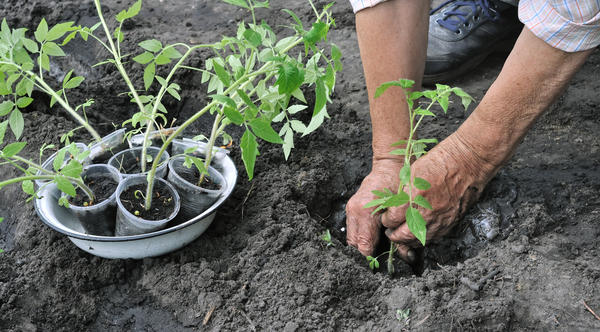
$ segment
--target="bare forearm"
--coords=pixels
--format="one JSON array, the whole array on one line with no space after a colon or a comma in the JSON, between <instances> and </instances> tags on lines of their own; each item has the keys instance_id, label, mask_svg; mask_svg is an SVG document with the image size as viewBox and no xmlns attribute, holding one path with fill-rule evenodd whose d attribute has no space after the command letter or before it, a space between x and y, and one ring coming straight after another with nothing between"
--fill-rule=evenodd
<instances>
[{"instance_id":1,"label":"bare forearm","mask_svg":"<svg viewBox=\"0 0 600 332\"><path fill-rule=\"evenodd\" d=\"M391 144L408 136L409 131L408 116L403 91L399 88L389 90L379 98L374 98L376 88L384 82L405 78L414 80L419 88L423 72L426 53L429 1L396 0L382 3L374 7L358 12L356 16L356 27L369 98L373 137L373 160L394 158L389 153L392 149Z\"/></svg>"},{"instance_id":2,"label":"bare forearm","mask_svg":"<svg viewBox=\"0 0 600 332\"><path fill-rule=\"evenodd\" d=\"M536 37L528 29L524 29L503 68L501 73L475 111L460 128L457 133L459 138L476 154L482 164L487 165L493 173L506 161L510 158L519 143L538 117L555 101L572 77L581 66L592 51L572 53L567 53L551 47Z\"/></svg>"}]
</instances>

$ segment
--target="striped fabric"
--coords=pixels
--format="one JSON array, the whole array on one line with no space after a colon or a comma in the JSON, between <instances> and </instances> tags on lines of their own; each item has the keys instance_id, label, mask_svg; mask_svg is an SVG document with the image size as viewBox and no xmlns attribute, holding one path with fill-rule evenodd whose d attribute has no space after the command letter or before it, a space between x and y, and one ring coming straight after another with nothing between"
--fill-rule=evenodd
<instances>
[{"instance_id":1,"label":"striped fabric","mask_svg":"<svg viewBox=\"0 0 600 332\"><path fill-rule=\"evenodd\" d=\"M519 5L519 19L535 35L553 47L569 52L583 51L600 45L600 0L520 0ZM372 7L386 0L349 0L355 13L365 8ZM515 2L513 1L505 0L505 2Z\"/></svg>"},{"instance_id":2,"label":"striped fabric","mask_svg":"<svg viewBox=\"0 0 600 332\"><path fill-rule=\"evenodd\" d=\"M593 48L600 45L600 0L521 0L519 4L519 18L531 32L551 46L567 52L572 52L581 51Z\"/></svg>"}]
</instances>

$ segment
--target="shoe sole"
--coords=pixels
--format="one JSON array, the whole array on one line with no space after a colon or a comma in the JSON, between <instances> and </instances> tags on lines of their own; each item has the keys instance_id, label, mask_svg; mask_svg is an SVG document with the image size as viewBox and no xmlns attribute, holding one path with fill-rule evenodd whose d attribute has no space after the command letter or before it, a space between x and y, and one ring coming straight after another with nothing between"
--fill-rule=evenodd
<instances>
[{"instance_id":1,"label":"shoe sole","mask_svg":"<svg viewBox=\"0 0 600 332\"><path fill-rule=\"evenodd\" d=\"M516 40L514 39L508 39L500 42L488 51L473 57L462 65L452 70L445 72L429 75L423 75L422 85L433 85L436 83L442 83L456 78L475 68L484 61L487 57L493 53L503 53L511 50Z\"/></svg>"}]
</instances>

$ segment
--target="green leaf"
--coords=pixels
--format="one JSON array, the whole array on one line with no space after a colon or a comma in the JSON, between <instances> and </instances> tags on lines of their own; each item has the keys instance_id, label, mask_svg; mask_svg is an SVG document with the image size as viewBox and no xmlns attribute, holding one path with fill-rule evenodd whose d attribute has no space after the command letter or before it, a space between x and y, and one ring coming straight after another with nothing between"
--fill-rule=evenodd
<instances>
[{"instance_id":1,"label":"green leaf","mask_svg":"<svg viewBox=\"0 0 600 332\"><path fill-rule=\"evenodd\" d=\"M172 88L168 88L167 91L168 93L176 99L179 100L181 100L181 97L177 91L178 90L176 90Z\"/></svg>"},{"instance_id":2,"label":"green leaf","mask_svg":"<svg viewBox=\"0 0 600 332\"><path fill-rule=\"evenodd\" d=\"M285 63L279 66L278 74L278 78L275 83L278 87L279 94L290 94L301 86L304 80L304 71L300 69L294 65L289 63Z\"/></svg>"},{"instance_id":3,"label":"green leaf","mask_svg":"<svg viewBox=\"0 0 600 332\"><path fill-rule=\"evenodd\" d=\"M427 200L426 198L420 195L417 195L414 199L414 203L426 209L433 210L432 206L431 205Z\"/></svg>"},{"instance_id":4,"label":"green leaf","mask_svg":"<svg viewBox=\"0 0 600 332\"><path fill-rule=\"evenodd\" d=\"M325 108L327 101L327 90L325 86L325 84L322 78L318 78L316 82L315 91L315 103L313 113L313 117L319 113Z\"/></svg>"},{"instance_id":5,"label":"green leaf","mask_svg":"<svg viewBox=\"0 0 600 332\"><path fill-rule=\"evenodd\" d=\"M59 175L58 175L56 176L55 176L54 180L59 190L72 197L76 196L76 192L75 188L72 183L63 176Z\"/></svg>"},{"instance_id":6,"label":"green leaf","mask_svg":"<svg viewBox=\"0 0 600 332\"><path fill-rule=\"evenodd\" d=\"M226 86L229 86L231 82L231 79L230 75L227 71L221 64L216 61L212 61L213 63L213 67L217 76L222 83Z\"/></svg>"},{"instance_id":7,"label":"green leaf","mask_svg":"<svg viewBox=\"0 0 600 332\"><path fill-rule=\"evenodd\" d=\"M470 104L474 99L462 89L457 87L454 87L452 90L455 94L461 98L461 101L465 110L468 110L468 108Z\"/></svg>"},{"instance_id":8,"label":"green leaf","mask_svg":"<svg viewBox=\"0 0 600 332\"><path fill-rule=\"evenodd\" d=\"M41 66L44 70L49 71L50 69L50 64L49 66L50 60L49 62L49 57L47 54L43 53L41 55Z\"/></svg>"},{"instance_id":9,"label":"green leaf","mask_svg":"<svg viewBox=\"0 0 600 332\"><path fill-rule=\"evenodd\" d=\"M240 146L242 153L242 157L249 180L252 180L253 176L255 163L257 155L259 155L258 146L255 135L249 130L246 130L241 139Z\"/></svg>"},{"instance_id":10,"label":"green leaf","mask_svg":"<svg viewBox=\"0 0 600 332\"><path fill-rule=\"evenodd\" d=\"M171 59L163 54L161 54L156 57L156 61L155 61L157 65L163 65L167 64L171 62Z\"/></svg>"},{"instance_id":11,"label":"green leaf","mask_svg":"<svg viewBox=\"0 0 600 332\"><path fill-rule=\"evenodd\" d=\"M295 13L288 9L284 9L281 11L283 11L291 16L297 24L299 29L303 30L303 24L301 20L299 18Z\"/></svg>"},{"instance_id":12,"label":"green leaf","mask_svg":"<svg viewBox=\"0 0 600 332\"><path fill-rule=\"evenodd\" d=\"M65 56L65 54L63 51L56 43L52 42L46 42L42 47L42 52L50 56Z\"/></svg>"},{"instance_id":13,"label":"green leaf","mask_svg":"<svg viewBox=\"0 0 600 332\"><path fill-rule=\"evenodd\" d=\"M7 120L0 123L0 145L3 143L6 131L6 130L8 127L8 120Z\"/></svg>"},{"instance_id":14,"label":"green leaf","mask_svg":"<svg viewBox=\"0 0 600 332\"><path fill-rule=\"evenodd\" d=\"M438 140L434 138L430 139L429 139L423 138L425 139L420 139L414 142L416 142L416 143L433 144L437 144L438 142Z\"/></svg>"},{"instance_id":15,"label":"green leaf","mask_svg":"<svg viewBox=\"0 0 600 332\"><path fill-rule=\"evenodd\" d=\"M29 180L26 180L21 183L22 187L22 190L26 193L30 195L34 195L35 194L35 190L33 181Z\"/></svg>"},{"instance_id":16,"label":"green leaf","mask_svg":"<svg viewBox=\"0 0 600 332\"><path fill-rule=\"evenodd\" d=\"M252 101L249 97L243 90L239 89L238 88L237 92L240 97L250 110L252 112L256 114L258 113L258 109L257 107Z\"/></svg>"},{"instance_id":17,"label":"green leaf","mask_svg":"<svg viewBox=\"0 0 600 332\"><path fill-rule=\"evenodd\" d=\"M332 59L334 62L334 69L337 71L341 71L343 68L341 61L342 54L340 49L339 49L337 45L333 44L331 46L331 55Z\"/></svg>"},{"instance_id":18,"label":"green leaf","mask_svg":"<svg viewBox=\"0 0 600 332\"><path fill-rule=\"evenodd\" d=\"M417 189L425 191L425 190L429 190L431 188L431 184L427 181L424 179L419 177L415 177L414 180L414 185Z\"/></svg>"},{"instance_id":19,"label":"green leaf","mask_svg":"<svg viewBox=\"0 0 600 332\"><path fill-rule=\"evenodd\" d=\"M156 67L154 62L151 62L144 70L143 81L144 79L144 84L146 91L150 87L153 81L154 80Z\"/></svg>"},{"instance_id":20,"label":"green leaf","mask_svg":"<svg viewBox=\"0 0 600 332\"><path fill-rule=\"evenodd\" d=\"M2 151L3 156L8 158L12 157L17 154L25 147L26 143L27 142L14 142L16 143L7 144Z\"/></svg>"},{"instance_id":21,"label":"green leaf","mask_svg":"<svg viewBox=\"0 0 600 332\"><path fill-rule=\"evenodd\" d=\"M224 2L233 5L248 9L250 9L250 8L247 3L246 0L221 0Z\"/></svg>"},{"instance_id":22,"label":"green leaf","mask_svg":"<svg viewBox=\"0 0 600 332\"><path fill-rule=\"evenodd\" d=\"M74 177L76 178L80 176L83 170L83 166L78 162L74 160L70 160L62 169L60 172L62 174L69 177Z\"/></svg>"},{"instance_id":23,"label":"green leaf","mask_svg":"<svg viewBox=\"0 0 600 332\"><path fill-rule=\"evenodd\" d=\"M183 56L176 48L172 46L168 46L162 51L162 55L163 55L171 59L177 59L182 57Z\"/></svg>"},{"instance_id":24,"label":"green leaf","mask_svg":"<svg viewBox=\"0 0 600 332\"><path fill-rule=\"evenodd\" d=\"M448 95L443 95L439 98L438 102L442 108L445 113L447 112L449 105L449 100Z\"/></svg>"},{"instance_id":25,"label":"green leaf","mask_svg":"<svg viewBox=\"0 0 600 332\"><path fill-rule=\"evenodd\" d=\"M63 22L65 23L61 23L57 24L49 30L47 34L45 39L48 41L53 41L62 37L65 33L70 31L72 30L72 26L74 22Z\"/></svg>"},{"instance_id":26,"label":"green leaf","mask_svg":"<svg viewBox=\"0 0 600 332\"><path fill-rule=\"evenodd\" d=\"M154 59L154 55L151 53L147 51L145 51L145 52L133 58L134 61L143 65L148 63Z\"/></svg>"},{"instance_id":27,"label":"green leaf","mask_svg":"<svg viewBox=\"0 0 600 332\"><path fill-rule=\"evenodd\" d=\"M410 231L423 245L425 245L426 239L426 223L422 215L417 209L413 207L409 207L406 212L406 221Z\"/></svg>"},{"instance_id":28,"label":"green leaf","mask_svg":"<svg viewBox=\"0 0 600 332\"><path fill-rule=\"evenodd\" d=\"M406 154L406 149L404 148L400 148L402 149L396 149L389 152L390 154L394 155L405 156Z\"/></svg>"},{"instance_id":29,"label":"green leaf","mask_svg":"<svg viewBox=\"0 0 600 332\"><path fill-rule=\"evenodd\" d=\"M14 104L12 101L5 101L0 104L0 116L4 116L10 113L13 109L15 105Z\"/></svg>"},{"instance_id":30,"label":"green leaf","mask_svg":"<svg viewBox=\"0 0 600 332\"><path fill-rule=\"evenodd\" d=\"M16 138L19 139L21 136L23 132L24 126L24 120L22 114L18 109L14 109L11 114L9 118L9 123L11 130Z\"/></svg>"},{"instance_id":31,"label":"green leaf","mask_svg":"<svg viewBox=\"0 0 600 332\"><path fill-rule=\"evenodd\" d=\"M155 39L151 39L140 42L138 45L144 49L146 50L154 53L160 51L162 48L162 43L159 41Z\"/></svg>"},{"instance_id":32,"label":"green leaf","mask_svg":"<svg viewBox=\"0 0 600 332\"><path fill-rule=\"evenodd\" d=\"M400 193L390 196L386 197L386 201L382 204L382 207L387 208L393 207L397 207L405 204L409 202L409 198L408 194L402 191Z\"/></svg>"},{"instance_id":33,"label":"green leaf","mask_svg":"<svg viewBox=\"0 0 600 332\"><path fill-rule=\"evenodd\" d=\"M301 121L297 120L291 120L290 123L291 126L294 131L300 133L304 133L306 130L306 126Z\"/></svg>"},{"instance_id":34,"label":"green leaf","mask_svg":"<svg viewBox=\"0 0 600 332\"><path fill-rule=\"evenodd\" d=\"M420 115L427 116L431 116L435 117L435 114L430 111L419 108L416 111L415 109L415 114Z\"/></svg>"},{"instance_id":35,"label":"green leaf","mask_svg":"<svg viewBox=\"0 0 600 332\"><path fill-rule=\"evenodd\" d=\"M84 81L84 77L80 76L76 76L76 77L71 78L64 86L65 89L72 89L77 87Z\"/></svg>"},{"instance_id":36,"label":"green leaf","mask_svg":"<svg viewBox=\"0 0 600 332\"><path fill-rule=\"evenodd\" d=\"M313 23L311 30L306 33L303 38L304 40L310 44L314 44L326 38L328 31L328 26L326 23L322 22L315 22L317 23Z\"/></svg>"},{"instance_id":37,"label":"green leaf","mask_svg":"<svg viewBox=\"0 0 600 332\"><path fill-rule=\"evenodd\" d=\"M48 32L48 27L47 23L43 17L34 33L34 35L37 41L41 43L45 40Z\"/></svg>"},{"instance_id":38,"label":"green leaf","mask_svg":"<svg viewBox=\"0 0 600 332\"><path fill-rule=\"evenodd\" d=\"M378 87L377 88L375 94L375 98L377 98L381 96L385 91L391 87L396 86L401 86L400 82L394 81L390 81L392 82L387 82L382 84Z\"/></svg>"},{"instance_id":39,"label":"green leaf","mask_svg":"<svg viewBox=\"0 0 600 332\"><path fill-rule=\"evenodd\" d=\"M243 34L243 36L252 46L257 47L262 44L262 39L261 35L257 32L251 29L246 29Z\"/></svg>"},{"instance_id":40,"label":"green leaf","mask_svg":"<svg viewBox=\"0 0 600 332\"><path fill-rule=\"evenodd\" d=\"M32 53L36 53L39 51L38 44L34 41L30 39L26 38L23 38L23 44L24 46L28 51Z\"/></svg>"},{"instance_id":41,"label":"green leaf","mask_svg":"<svg viewBox=\"0 0 600 332\"><path fill-rule=\"evenodd\" d=\"M275 130L271 127L269 122L262 119L255 119L251 120L249 124L254 134L262 139L272 143L280 144L284 143L280 136L279 136Z\"/></svg>"},{"instance_id":42,"label":"green leaf","mask_svg":"<svg viewBox=\"0 0 600 332\"><path fill-rule=\"evenodd\" d=\"M17 106L22 109L23 108L24 108L31 104L32 101L33 103L33 98L27 97L22 97L17 100Z\"/></svg>"},{"instance_id":43,"label":"green leaf","mask_svg":"<svg viewBox=\"0 0 600 332\"><path fill-rule=\"evenodd\" d=\"M399 176L399 178L402 184L406 185L410 183L411 172L410 165L408 164L404 164L404 165L400 171Z\"/></svg>"},{"instance_id":44,"label":"green leaf","mask_svg":"<svg viewBox=\"0 0 600 332\"><path fill-rule=\"evenodd\" d=\"M290 130L289 130L285 133L283 146L284 156L286 160L287 160L291 152L291 149L294 148L294 136L292 131Z\"/></svg>"},{"instance_id":45,"label":"green leaf","mask_svg":"<svg viewBox=\"0 0 600 332\"><path fill-rule=\"evenodd\" d=\"M224 112L227 118L233 123L237 125L241 125L244 121L244 118L241 113L237 110L231 107L224 107Z\"/></svg>"},{"instance_id":46,"label":"green leaf","mask_svg":"<svg viewBox=\"0 0 600 332\"><path fill-rule=\"evenodd\" d=\"M211 97L212 99L217 101L220 103L228 106L235 109L237 108L237 105L233 99L227 96L223 95L211 95Z\"/></svg>"},{"instance_id":47,"label":"green leaf","mask_svg":"<svg viewBox=\"0 0 600 332\"><path fill-rule=\"evenodd\" d=\"M289 107L288 108L287 110L289 114L295 114L308 108L308 106L304 105L293 105Z\"/></svg>"}]
</instances>

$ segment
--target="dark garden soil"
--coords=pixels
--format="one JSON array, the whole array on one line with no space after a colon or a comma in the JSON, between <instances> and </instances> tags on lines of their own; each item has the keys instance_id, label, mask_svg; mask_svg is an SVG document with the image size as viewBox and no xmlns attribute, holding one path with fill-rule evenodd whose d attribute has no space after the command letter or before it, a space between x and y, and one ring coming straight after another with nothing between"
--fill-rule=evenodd
<instances>
[{"instance_id":1,"label":"dark garden soil","mask_svg":"<svg viewBox=\"0 0 600 332\"><path fill-rule=\"evenodd\" d=\"M117 157L117 163L118 167L114 166L123 174L142 174L142 169L141 164L139 158L133 159L131 157L127 157L121 160L121 157ZM145 167L147 172L150 169L153 163L152 161L147 161Z\"/></svg>"},{"instance_id":2,"label":"dark garden soil","mask_svg":"<svg viewBox=\"0 0 600 332\"><path fill-rule=\"evenodd\" d=\"M89 175L83 179L85 184L91 189L94 194L95 198L93 204L98 204L104 201L110 197L115 191L119 183L112 178L112 177L104 175ZM85 203L90 203L89 199L82 189L78 187L76 191L77 195L73 197L70 203L76 206L84 206Z\"/></svg>"},{"instance_id":3,"label":"dark garden soil","mask_svg":"<svg viewBox=\"0 0 600 332\"><path fill-rule=\"evenodd\" d=\"M253 182L246 181L238 148L231 153L240 171L237 187L204 235L181 250L159 257L140 260L111 260L95 257L78 249L68 238L43 225L18 185L0 190L0 246L6 251L0 255L0 331L343 331L398 331L402 329L420 331L598 331L600 323L582 304L600 313L600 100L600 52L595 51L564 94L533 127L514 156L490 184L481 200L459 224L454 235L425 249L424 273L417 277L408 266L399 263L395 278L370 270L364 257L345 243L344 206L370 168L370 128L367 99L351 9L348 1L340 1L333 7L337 25L330 38L343 50L344 70L338 80L329 119L320 130L295 142L296 147L287 163L279 146L262 144ZM175 1L147 0L139 17L125 24L126 42L136 43L154 36L164 42L208 43L236 33L236 21L249 18L246 12L214 0ZM97 101L86 113L104 135L133 112L128 98L117 95L126 90L112 66L89 67L105 56L97 44L78 41L68 47L75 55L62 60L62 65L88 78L69 98L73 103L85 101L83 90ZM96 23L92 1L31 1L7 0L0 2L0 17L6 17L10 25L34 29L43 16L52 24L68 20L89 26ZM76 125L57 109L47 110L48 98L39 94L25 113L29 156L35 157L41 142L58 144L59 136ZM169 98L166 103L173 118L181 119L193 113L208 100L199 73L181 73L178 78L183 90L181 103ZM495 54L467 77L453 82L480 100L500 70L504 56ZM288 19L280 10L285 4L308 23L312 11L305 0L272 0L273 11L259 10L259 18L267 18L280 33ZM423 136L444 139L469 116L457 106L425 125ZM130 1L106 0L103 6L109 17L127 6ZM213 121L207 119L195 126L195 132L208 132ZM320 238L327 228L332 232L334 246L329 246ZM0 167L0 179L15 176L17 171ZM397 311L410 309L409 321L397 319ZM197 65L210 53L200 53L191 60ZM65 72L56 70L51 74L60 79ZM239 143L239 131L230 132ZM141 75L134 79L141 86Z\"/></svg>"},{"instance_id":4,"label":"dark garden soil","mask_svg":"<svg viewBox=\"0 0 600 332\"><path fill-rule=\"evenodd\" d=\"M183 172L179 175L188 182L197 186L200 179L200 173L197 168L193 167L190 172ZM199 187L210 190L221 190L221 185L215 182L210 176L211 175L206 175L202 181L202 183Z\"/></svg>"},{"instance_id":5,"label":"dark garden soil","mask_svg":"<svg viewBox=\"0 0 600 332\"><path fill-rule=\"evenodd\" d=\"M145 199L139 192L144 193L146 192L146 185L134 185L123 191L120 196L120 199L126 209L131 213L145 220L160 220L167 219L170 215L174 213L175 207L175 200L165 185L157 185L154 187L152 204L149 210L144 209Z\"/></svg>"}]
</instances>

